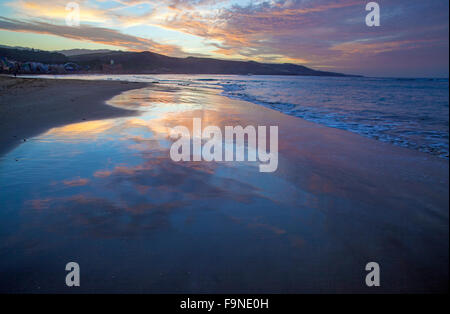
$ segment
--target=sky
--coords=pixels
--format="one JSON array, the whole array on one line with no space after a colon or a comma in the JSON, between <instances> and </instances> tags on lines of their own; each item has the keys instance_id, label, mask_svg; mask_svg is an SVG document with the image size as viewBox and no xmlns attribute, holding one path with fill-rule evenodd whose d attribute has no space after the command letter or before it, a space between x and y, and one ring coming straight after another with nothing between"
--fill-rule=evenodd
<instances>
[{"instance_id":1,"label":"sky","mask_svg":"<svg viewBox=\"0 0 450 314\"><path fill-rule=\"evenodd\" d=\"M301 64L315 69L371 76L392 77L449 77L449 0L377 0L380 10L380 26L367 27L365 20L368 13L365 5L371 1L351 0L156 0L151 1L135 0L47 0L0 0L0 44L47 50L82 49L107 49L129 51L150 51L177 57L195 56L237 60L253 60L263 62ZM66 17L70 12L65 9L70 1L78 4L80 16L80 26L67 24Z\"/></svg>"}]
</instances>

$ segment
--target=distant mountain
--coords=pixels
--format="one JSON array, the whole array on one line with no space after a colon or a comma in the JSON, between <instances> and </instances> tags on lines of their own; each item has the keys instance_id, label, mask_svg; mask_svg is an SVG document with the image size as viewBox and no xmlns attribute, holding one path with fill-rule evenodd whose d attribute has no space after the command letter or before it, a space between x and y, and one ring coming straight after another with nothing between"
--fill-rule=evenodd
<instances>
[{"instance_id":1,"label":"distant mountain","mask_svg":"<svg viewBox=\"0 0 450 314\"><path fill-rule=\"evenodd\" d=\"M101 49L94 50L90 49L72 49L68 50L62 50L54 51L60 53L66 56L71 56L88 54L97 53L106 53L113 52L113 50Z\"/></svg>"},{"instance_id":2,"label":"distant mountain","mask_svg":"<svg viewBox=\"0 0 450 314\"><path fill-rule=\"evenodd\" d=\"M20 48L10 48L0 47L0 57L5 57L11 60L22 62L29 62L27 61L39 62L49 64L60 64L68 62L67 57L62 54L58 53L39 50Z\"/></svg>"},{"instance_id":3,"label":"distant mountain","mask_svg":"<svg viewBox=\"0 0 450 314\"><path fill-rule=\"evenodd\" d=\"M348 76L346 74L313 70L304 66L292 64L282 64L260 63L253 61L234 61L192 57L182 58L170 57L163 55L146 51L147 52L115 52L87 54L70 56L70 60L84 67L87 66L94 71L100 71L112 63L117 67L117 71L121 73L134 74L236 74L245 75L249 74L258 75L292 75L315 76ZM110 69L114 67L107 67Z\"/></svg>"},{"instance_id":4,"label":"distant mountain","mask_svg":"<svg viewBox=\"0 0 450 314\"><path fill-rule=\"evenodd\" d=\"M0 48L16 49L25 50L35 50L32 48L17 46L12 46L4 45L0 45Z\"/></svg>"},{"instance_id":5,"label":"distant mountain","mask_svg":"<svg viewBox=\"0 0 450 314\"><path fill-rule=\"evenodd\" d=\"M288 75L311 76L349 76L344 74L332 72L319 71L300 65L284 63L286 64L261 63L253 61L235 61L193 57L181 58L171 57L151 52L130 52L102 50L92 53L92 50L80 49L65 50L57 52L4 48L0 48L0 57L5 57L12 60L23 62L29 61L40 62L50 64L61 64L69 62L76 63L89 72L96 73L137 74L227 74L246 75L250 74L255 75Z\"/></svg>"}]
</instances>

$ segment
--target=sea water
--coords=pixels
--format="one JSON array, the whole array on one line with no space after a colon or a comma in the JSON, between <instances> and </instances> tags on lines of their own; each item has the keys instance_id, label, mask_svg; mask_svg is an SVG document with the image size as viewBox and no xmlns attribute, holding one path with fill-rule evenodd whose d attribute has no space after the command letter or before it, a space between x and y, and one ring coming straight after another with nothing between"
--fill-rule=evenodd
<instances>
[{"instance_id":1,"label":"sea water","mask_svg":"<svg viewBox=\"0 0 450 314\"><path fill-rule=\"evenodd\" d=\"M160 84L212 88L221 90L223 95L244 100L262 105L284 113L328 126L353 132L371 138L447 158L449 153L449 79L409 78L324 77L282 76L197 75L85 75L83 76L59 76L59 78L103 79L145 82L156 82Z\"/></svg>"}]
</instances>

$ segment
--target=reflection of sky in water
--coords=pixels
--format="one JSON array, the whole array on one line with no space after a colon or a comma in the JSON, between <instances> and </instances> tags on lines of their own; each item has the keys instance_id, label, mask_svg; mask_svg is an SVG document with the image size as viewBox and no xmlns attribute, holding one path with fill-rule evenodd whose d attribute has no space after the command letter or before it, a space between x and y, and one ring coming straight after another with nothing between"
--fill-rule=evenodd
<instances>
[{"instance_id":1,"label":"reflection of sky in water","mask_svg":"<svg viewBox=\"0 0 450 314\"><path fill-rule=\"evenodd\" d=\"M142 110L141 116L79 123L53 129L23 144L7 155L0 157L0 195L2 202L0 226L0 275L2 279L0 291L64 291L64 264L73 260L81 264L83 290L151 292L210 292L231 291L295 292L326 288L360 289L361 275L353 270L369 260L373 251L365 246L368 236L354 237L354 232L368 229L366 224L357 223L345 231L342 222L335 222L329 208L344 211L353 207L363 211L371 206L356 199L349 201L338 194L339 187L332 182L297 167L298 181L279 174L260 173L256 163L171 162L168 152L171 142L168 138L168 128L177 125L191 126L193 117L201 117L204 125L233 125L233 109L228 108L226 116L221 111L221 97L213 93L174 88L170 91L144 89L126 92L109 102L113 105ZM295 169L288 156L280 154L284 167ZM374 244L384 239L371 233ZM398 248L394 242L387 250L394 251Z\"/></svg>"},{"instance_id":2,"label":"reflection of sky in water","mask_svg":"<svg viewBox=\"0 0 450 314\"><path fill-rule=\"evenodd\" d=\"M59 76L49 75L45 77L63 79L110 80L144 82L152 82L159 87L174 90L184 87L201 90L220 91L226 96L251 102L320 124L353 132L363 136L418 150L448 158L449 108L448 79L420 79L331 77L277 76L205 75L177 75L63 75ZM178 103L200 98L198 94L193 97L188 93L179 96ZM169 103L162 97L158 97L160 103ZM141 98L147 101L154 99L150 98Z\"/></svg>"},{"instance_id":3,"label":"reflection of sky in water","mask_svg":"<svg viewBox=\"0 0 450 314\"><path fill-rule=\"evenodd\" d=\"M60 260L73 259L88 267L105 267L107 274L120 265L127 268L114 275L122 280L127 276L133 278L122 288L135 290L142 279L138 274L144 272L148 277L141 283L147 291L163 291L221 289L234 286L243 263L260 263L260 270L266 267L265 262L252 261L270 241L279 241L282 236L284 245L276 250L286 251L302 242L301 236L295 233L286 237L287 229L294 225L283 217L293 199L281 202L279 195L287 191L302 193L275 176L271 182L262 180L256 163L212 163L198 162L174 163L169 158L168 128L182 123L190 127L192 116L199 111L204 122L210 125L223 125L227 118L209 109L208 94L194 93L188 90L167 92L142 89L124 93L111 101L111 105L142 109L142 114L136 117L84 122L53 129L25 143L1 159L1 194L4 205L2 212L0 248L9 257L0 263L0 271L17 277L16 288L22 285L33 291L40 285L44 289L59 290L50 268ZM49 278L48 284L40 282L38 274L21 275L21 270L32 266L36 261L50 266L35 266ZM89 281L100 289L111 289L113 277L108 276L100 282ZM265 252L271 260L277 255ZM302 215L313 215L305 208ZM111 256L112 260L104 260L101 256ZM163 281L162 273L170 277ZM285 212L280 217L278 209ZM99 274L91 273L93 279ZM236 273L228 274L233 268Z\"/></svg>"}]
</instances>

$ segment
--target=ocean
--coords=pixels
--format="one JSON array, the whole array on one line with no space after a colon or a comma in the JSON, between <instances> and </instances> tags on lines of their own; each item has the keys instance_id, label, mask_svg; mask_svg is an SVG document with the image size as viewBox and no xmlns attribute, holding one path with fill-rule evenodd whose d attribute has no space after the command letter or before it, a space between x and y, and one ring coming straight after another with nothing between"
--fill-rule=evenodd
<instances>
[{"instance_id":1,"label":"ocean","mask_svg":"<svg viewBox=\"0 0 450 314\"><path fill-rule=\"evenodd\" d=\"M204 88L221 89L223 95L259 104L287 114L330 127L346 130L367 137L435 155L445 158L449 157L449 79L411 79L389 78L331 77L274 76L201 75L94 75L78 76L59 76L58 78L100 79L151 82L167 85L177 85Z\"/></svg>"}]
</instances>

